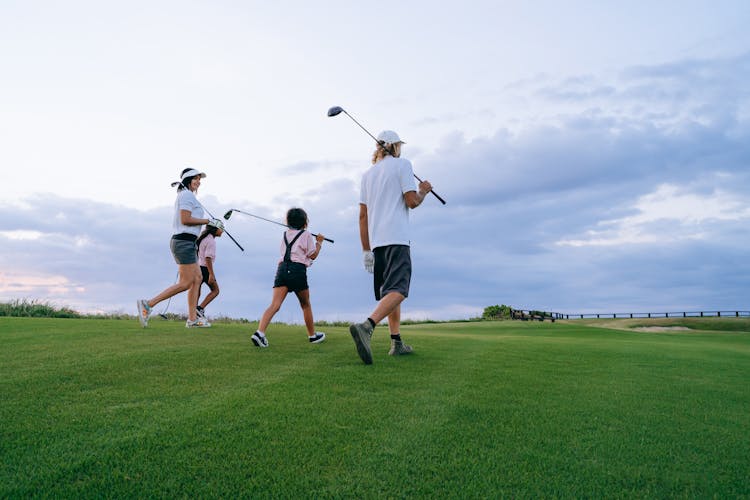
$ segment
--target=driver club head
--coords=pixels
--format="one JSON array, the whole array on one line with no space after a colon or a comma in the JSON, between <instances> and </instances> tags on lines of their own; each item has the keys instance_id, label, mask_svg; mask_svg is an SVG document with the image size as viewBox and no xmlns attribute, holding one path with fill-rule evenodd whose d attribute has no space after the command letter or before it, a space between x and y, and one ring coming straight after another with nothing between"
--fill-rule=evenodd
<instances>
[{"instance_id":1,"label":"driver club head","mask_svg":"<svg viewBox=\"0 0 750 500\"><path fill-rule=\"evenodd\" d=\"M230 210L226 212L223 216L223 217L225 220L229 220L233 212L233 209L230 209Z\"/></svg>"},{"instance_id":2,"label":"driver club head","mask_svg":"<svg viewBox=\"0 0 750 500\"><path fill-rule=\"evenodd\" d=\"M327 116L330 117L336 116L342 112L344 112L343 108L339 106L334 106L328 109Z\"/></svg>"}]
</instances>

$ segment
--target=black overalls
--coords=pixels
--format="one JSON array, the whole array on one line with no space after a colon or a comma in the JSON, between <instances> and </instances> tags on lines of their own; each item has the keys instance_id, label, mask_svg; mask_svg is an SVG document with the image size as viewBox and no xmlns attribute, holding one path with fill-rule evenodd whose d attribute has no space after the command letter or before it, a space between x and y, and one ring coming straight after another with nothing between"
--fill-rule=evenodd
<instances>
[{"instance_id":1,"label":"black overalls","mask_svg":"<svg viewBox=\"0 0 750 500\"><path fill-rule=\"evenodd\" d=\"M306 273L307 267L304 263L293 262L291 259L291 251L294 244L305 231L301 229L290 243L287 239L285 231L283 237L286 248L285 254L283 260L279 263L274 283L274 288L283 286L287 287L289 292L296 292L303 291L309 288Z\"/></svg>"}]
</instances>

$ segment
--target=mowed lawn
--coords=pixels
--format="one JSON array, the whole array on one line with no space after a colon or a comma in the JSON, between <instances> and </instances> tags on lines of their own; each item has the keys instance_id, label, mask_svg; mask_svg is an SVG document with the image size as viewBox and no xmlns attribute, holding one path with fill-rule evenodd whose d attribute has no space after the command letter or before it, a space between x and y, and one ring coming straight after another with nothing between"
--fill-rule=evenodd
<instances>
[{"instance_id":1,"label":"mowed lawn","mask_svg":"<svg viewBox=\"0 0 750 500\"><path fill-rule=\"evenodd\" d=\"M750 322L744 319L699 323L701 330L654 332L614 330L577 323L478 322L410 325L403 328L404 339L417 351L410 357L389 358L387 327L377 327L373 341L374 365L361 364L346 327L327 328L328 340L321 345L308 344L302 326L271 325L268 350L255 349L249 340L252 325L220 324L206 330L186 330L183 323L154 319L146 330L134 320L0 318L0 497L140 497L351 498L642 497L750 497Z\"/></svg>"}]
</instances>

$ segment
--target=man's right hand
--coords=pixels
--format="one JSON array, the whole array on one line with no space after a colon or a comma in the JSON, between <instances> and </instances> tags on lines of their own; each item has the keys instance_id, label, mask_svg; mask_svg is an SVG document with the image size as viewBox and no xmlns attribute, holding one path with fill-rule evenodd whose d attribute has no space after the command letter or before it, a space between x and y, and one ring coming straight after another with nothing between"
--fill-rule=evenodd
<instances>
[{"instance_id":1,"label":"man's right hand","mask_svg":"<svg viewBox=\"0 0 750 500\"><path fill-rule=\"evenodd\" d=\"M425 197L432 190L432 186L430 182L425 180L424 180L419 183L419 194L423 197Z\"/></svg>"}]
</instances>

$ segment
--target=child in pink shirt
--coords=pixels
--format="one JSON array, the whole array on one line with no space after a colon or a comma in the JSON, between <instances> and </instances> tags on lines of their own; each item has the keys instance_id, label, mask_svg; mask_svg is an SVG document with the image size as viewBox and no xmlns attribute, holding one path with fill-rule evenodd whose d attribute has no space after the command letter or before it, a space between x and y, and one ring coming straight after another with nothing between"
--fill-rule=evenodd
<instances>
[{"instance_id":1,"label":"child in pink shirt","mask_svg":"<svg viewBox=\"0 0 750 500\"><path fill-rule=\"evenodd\" d=\"M203 283L208 285L210 291L205 297L203 301L197 305L196 313L200 317L206 319L205 312L205 308L220 294L219 285L215 277L214 266L216 255L216 243L215 238L221 237L224 229L208 223L196 242L198 250L198 263L200 267L202 276L201 287ZM198 293L198 299L200 299L200 287Z\"/></svg>"},{"instance_id":2,"label":"child in pink shirt","mask_svg":"<svg viewBox=\"0 0 750 500\"><path fill-rule=\"evenodd\" d=\"M310 343L322 343L326 337L324 333L315 331L306 270L317 257L322 247L324 235L320 234L314 236L306 230L308 220L306 212L300 208L292 208L287 213L286 220L290 229L284 233L280 249L282 256L278 264L273 290L272 301L261 318L258 329L251 338L255 346L263 348L268 347L268 341L265 335L265 331L274 316L278 311L289 292L294 292L298 299L303 312L303 316Z\"/></svg>"}]
</instances>

